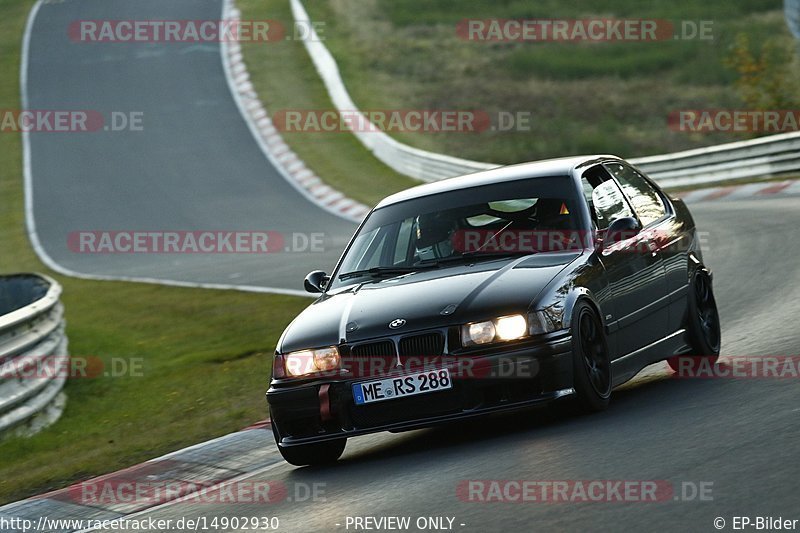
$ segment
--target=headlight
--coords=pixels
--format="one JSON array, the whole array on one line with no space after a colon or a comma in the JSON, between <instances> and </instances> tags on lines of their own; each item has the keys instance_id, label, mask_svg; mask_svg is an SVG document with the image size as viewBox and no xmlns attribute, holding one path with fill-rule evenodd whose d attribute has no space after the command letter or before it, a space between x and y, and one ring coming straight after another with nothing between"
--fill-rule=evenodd
<instances>
[{"instance_id":1,"label":"headlight","mask_svg":"<svg viewBox=\"0 0 800 533\"><path fill-rule=\"evenodd\" d=\"M297 351L286 354L284 358L284 362L286 373L290 376L301 376L311 374L316 372L333 370L339 367L340 363L340 356L337 348L332 346L318 349Z\"/></svg>"},{"instance_id":2,"label":"headlight","mask_svg":"<svg viewBox=\"0 0 800 533\"><path fill-rule=\"evenodd\" d=\"M514 315L510 316L497 318L495 327L498 340L511 340L520 338L526 334L527 330L527 324L525 318L521 315Z\"/></svg>"},{"instance_id":3,"label":"headlight","mask_svg":"<svg viewBox=\"0 0 800 533\"><path fill-rule=\"evenodd\" d=\"M469 324L464 326L462 332L462 342L464 345L475 344L483 344L492 342L494 340L496 332L494 324L491 320L483 322Z\"/></svg>"},{"instance_id":4,"label":"headlight","mask_svg":"<svg viewBox=\"0 0 800 533\"><path fill-rule=\"evenodd\" d=\"M468 346L485 344L497 341L506 341L521 338L527 334L527 322L524 316L520 315L510 315L489 321L479 322L464 325L461 329L461 338L463 346Z\"/></svg>"},{"instance_id":5,"label":"headlight","mask_svg":"<svg viewBox=\"0 0 800 533\"><path fill-rule=\"evenodd\" d=\"M340 359L338 351L336 347L331 347L313 351L314 365L321 371L329 371L338 368L340 363Z\"/></svg>"}]
</instances>

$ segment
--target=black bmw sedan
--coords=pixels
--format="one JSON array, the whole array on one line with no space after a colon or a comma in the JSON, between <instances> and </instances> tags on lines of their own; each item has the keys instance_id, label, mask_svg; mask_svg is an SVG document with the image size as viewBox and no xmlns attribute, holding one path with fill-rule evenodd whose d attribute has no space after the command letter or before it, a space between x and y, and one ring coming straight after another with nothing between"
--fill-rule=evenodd
<instances>
[{"instance_id":1,"label":"black bmw sedan","mask_svg":"<svg viewBox=\"0 0 800 533\"><path fill-rule=\"evenodd\" d=\"M331 274L314 270L305 280L306 290L321 295L286 328L277 346L268 396L273 432L281 454L290 464L303 465L335 461L343 452L347 438L380 431L401 431L560 399L585 412L606 409L612 388L630 379L646 365L666 359L673 368L716 360L720 346L720 330L710 271L704 264L693 219L683 202L666 194L650 179L626 161L613 156L581 156L509 166L416 187L385 198L366 216Z\"/></svg>"}]
</instances>

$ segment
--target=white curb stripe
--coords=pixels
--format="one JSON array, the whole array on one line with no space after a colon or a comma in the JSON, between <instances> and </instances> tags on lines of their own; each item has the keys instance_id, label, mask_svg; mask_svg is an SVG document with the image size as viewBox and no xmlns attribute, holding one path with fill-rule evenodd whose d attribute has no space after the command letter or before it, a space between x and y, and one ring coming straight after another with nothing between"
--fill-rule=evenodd
<instances>
[{"instance_id":1,"label":"white curb stripe","mask_svg":"<svg viewBox=\"0 0 800 533\"><path fill-rule=\"evenodd\" d=\"M686 204L692 203L716 201L721 200L742 199L788 195L800 193L800 180L785 180L787 181L762 182L752 183L738 186L718 187L696 190L678 194Z\"/></svg>"},{"instance_id":2,"label":"white curb stripe","mask_svg":"<svg viewBox=\"0 0 800 533\"><path fill-rule=\"evenodd\" d=\"M325 210L354 222L359 222L371 208L350 198L328 186L306 166L284 141L257 95L249 76L239 42L221 43L221 50L226 77L239 109L264 153L285 179L307 198ZM223 0L223 19L235 21L241 17L241 12L235 6L233 0ZM344 204L339 201L347 199Z\"/></svg>"}]
</instances>

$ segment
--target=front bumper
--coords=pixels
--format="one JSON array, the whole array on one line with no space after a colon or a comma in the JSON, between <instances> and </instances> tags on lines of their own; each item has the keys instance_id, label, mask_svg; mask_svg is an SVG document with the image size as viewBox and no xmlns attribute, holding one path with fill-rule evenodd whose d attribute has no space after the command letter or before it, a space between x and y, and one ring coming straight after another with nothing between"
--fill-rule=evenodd
<instances>
[{"instance_id":1,"label":"front bumper","mask_svg":"<svg viewBox=\"0 0 800 533\"><path fill-rule=\"evenodd\" d=\"M573 393L571 335L562 334L546 341L508 347L499 352L472 357L472 368L480 368L478 372L466 372L454 362L468 357L448 358L440 365L451 368L453 385L450 389L362 405L354 404L351 384L382 378L386 376L356 377L337 376L297 383L290 380L274 381L267 394L274 431L280 446L291 446L336 439L383 431L404 431L499 411L512 410L554 400ZM399 368L389 375L401 375L409 372Z\"/></svg>"}]
</instances>

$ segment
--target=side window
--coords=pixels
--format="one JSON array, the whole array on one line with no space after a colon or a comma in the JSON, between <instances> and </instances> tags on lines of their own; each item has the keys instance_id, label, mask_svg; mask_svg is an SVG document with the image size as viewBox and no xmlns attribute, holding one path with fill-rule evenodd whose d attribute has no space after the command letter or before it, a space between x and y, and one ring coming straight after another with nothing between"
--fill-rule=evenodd
<instances>
[{"instance_id":1,"label":"side window","mask_svg":"<svg viewBox=\"0 0 800 533\"><path fill-rule=\"evenodd\" d=\"M616 178L631 201L643 225L646 226L660 219L665 216L666 210L663 202L659 195L647 181L637 172L632 168L626 165L618 163L612 163L605 166Z\"/></svg>"},{"instance_id":2,"label":"side window","mask_svg":"<svg viewBox=\"0 0 800 533\"><path fill-rule=\"evenodd\" d=\"M359 263L355 268L356 270L367 269L379 266L382 266L381 258L384 242L386 241L389 230L385 227L380 227L363 236L363 244L359 243L360 247L355 249L361 254L363 254ZM365 251L361 252L362 248Z\"/></svg>"},{"instance_id":3,"label":"side window","mask_svg":"<svg viewBox=\"0 0 800 533\"><path fill-rule=\"evenodd\" d=\"M632 217L634 216L624 196L616 183L612 180L608 180L598 185L592 192L592 202L597 218L596 222L599 230L607 229L614 220L625 217Z\"/></svg>"},{"instance_id":4,"label":"side window","mask_svg":"<svg viewBox=\"0 0 800 533\"><path fill-rule=\"evenodd\" d=\"M595 207L594 206L593 193L596 183L593 183L588 180L586 175L584 175L581 180L582 192L585 199L588 205L592 222L595 227L598 227L599 222Z\"/></svg>"},{"instance_id":5,"label":"side window","mask_svg":"<svg viewBox=\"0 0 800 533\"><path fill-rule=\"evenodd\" d=\"M604 168L598 165L586 171L582 176L581 182L583 194L588 204L593 223L598 230L605 230L615 219L634 216L629 204L622 193L619 187Z\"/></svg>"},{"instance_id":6,"label":"side window","mask_svg":"<svg viewBox=\"0 0 800 533\"><path fill-rule=\"evenodd\" d=\"M414 218L409 218L402 221L399 228L399 233L396 240L393 261L393 265L399 265L407 263L412 233L414 230Z\"/></svg>"}]
</instances>

